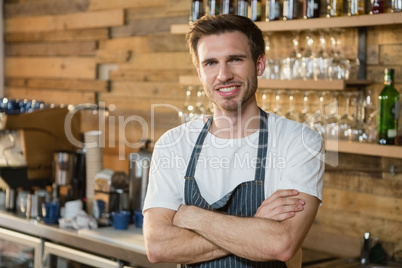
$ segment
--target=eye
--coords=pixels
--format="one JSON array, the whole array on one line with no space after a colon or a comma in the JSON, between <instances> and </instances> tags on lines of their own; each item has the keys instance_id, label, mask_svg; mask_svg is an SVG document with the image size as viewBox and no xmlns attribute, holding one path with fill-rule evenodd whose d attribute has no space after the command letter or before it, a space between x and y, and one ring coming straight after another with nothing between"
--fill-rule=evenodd
<instances>
[{"instance_id":1,"label":"eye","mask_svg":"<svg viewBox=\"0 0 402 268\"><path fill-rule=\"evenodd\" d=\"M234 62L234 63L238 62L242 62L243 60L240 58L233 58L229 60L231 61L229 62Z\"/></svg>"},{"instance_id":2,"label":"eye","mask_svg":"<svg viewBox=\"0 0 402 268\"><path fill-rule=\"evenodd\" d=\"M208 61L203 64L206 66L212 66L216 64L216 62L214 61Z\"/></svg>"}]
</instances>

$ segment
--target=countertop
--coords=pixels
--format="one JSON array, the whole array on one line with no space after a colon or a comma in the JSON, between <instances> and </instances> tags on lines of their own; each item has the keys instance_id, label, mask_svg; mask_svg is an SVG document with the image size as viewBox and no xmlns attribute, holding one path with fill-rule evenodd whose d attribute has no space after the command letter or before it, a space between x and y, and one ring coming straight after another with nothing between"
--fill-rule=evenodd
<instances>
[{"instance_id":1,"label":"countertop","mask_svg":"<svg viewBox=\"0 0 402 268\"><path fill-rule=\"evenodd\" d=\"M55 225L44 224L35 220L30 220L19 217L11 213L0 210L0 228L4 228L33 236L42 238L48 241L52 241L66 246L102 256L124 261L128 262L132 265L137 265L143 267L149 267L176 268L177 264L152 264L147 260L146 253L142 230L137 228L133 225L129 225L128 230L116 230L112 227L101 227L95 230L83 229L79 230L67 229L62 229ZM303 263L313 263L328 259L334 259L333 255L328 254L314 250L303 248Z\"/></svg>"},{"instance_id":2,"label":"countertop","mask_svg":"<svg viewBox=\"0 0 402 268\"><path fill-rule=\"evenodd\" d=\"M86 229L82 229L77 232L79 236L85 237L105 242L109 244L124 247L128 249L145 255L146 253L143 236L142 233L142 229L138 229L133 225L129 225L128 229L123 231L121 230L116 230L112 227L104 227L94 230Z\"/></svg>"},{"instance_id":3,"label":"countertop","mask_svg":"<svg viewBox=\"0 0 402 268\"><path fill-rule=\"evenodd\" d=\"M168 268L177 266L174 264L153 264L148 261L146 254L142 231L131 224L128 230L121 231L112 229L114 227L102 227L95 230L82 229L77 231L72 229L62 229L55 225L44 224L35 220L31 220L19 217L10 212L0 211L0 227L26 234L42 238L48 241L52 241L66 246L102 256L124 261L128 262L132 265L136 265L144 267L164 267Z\"/></svg>"}]
</instances>

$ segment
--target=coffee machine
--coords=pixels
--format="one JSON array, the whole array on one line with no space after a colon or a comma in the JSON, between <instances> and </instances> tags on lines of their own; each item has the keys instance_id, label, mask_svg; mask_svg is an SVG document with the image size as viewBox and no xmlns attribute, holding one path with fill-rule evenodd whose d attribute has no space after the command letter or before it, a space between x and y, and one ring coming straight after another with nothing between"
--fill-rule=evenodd
<instances>
[{"instance_id":1,"label":"coffee machine","mask_svg":"<svg viewBox=\"0 0 402 268\"><path fill-rule=\"evenodd\" d=\"M53 156L56 151L76 151L78 148L71 143L69 138L79 139L80 123L80 118L79 114L73 116L69 125L68 133L65 129L65 119L69 112L67 107L59 107L55 108L45 108L23 113L0 113L0 178L2 187L13 189L19 188L30 189L35 186L42 187L49 185L54 181L53 168ZM72 134L68 137L65 133Z\"/></svg>"},{"instance_id":2,"label":"coffee machine","mask_svg":"<svg viewBox=\"0 0 402 268\"><path fill-rule=\"evenodd\" d=\"M153 141L149 140L144 140L144 146L137 152L129 154L129 164L130 196L130 208L133 212L136 211L142 211L148 185L148 180L152 155L149 144Z\"/></svg>"},{"instance_id":3,"label":"coffee machine","mask_svg":"<svg viewBox=\"0 0 402 268\"><path fill-rule=\"evenodd\" d=\"M125 172L121 171L114 171L110 169L104 169L97 173L95 177L94 186L94 199L97 205L98 206L94 206L95 210L94 216L98 221L99 224L104 225L111 225L111 213L117 211L128 210L130 209L129 190L130 183L128 177Z\"/></svg>"}]
</instances>

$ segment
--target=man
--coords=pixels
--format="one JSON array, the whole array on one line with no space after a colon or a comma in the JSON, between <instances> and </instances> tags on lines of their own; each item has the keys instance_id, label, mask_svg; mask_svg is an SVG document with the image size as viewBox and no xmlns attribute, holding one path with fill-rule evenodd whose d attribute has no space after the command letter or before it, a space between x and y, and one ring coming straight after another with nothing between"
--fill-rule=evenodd
<instances>
[{"instance_id":1,"label":"man","mask_svg":"<svg viewBox=\"0 0 402 268\"><path fill-rule=\"evenodd\" d=\"M272 114L268 115L259 108L256 101L257 77L263 74L265 67L264 43L261 31L247 18L235 15L205 16L193 24L187 36L187 40L199 78L209 99L213 104L213 116L186 123L167 132L157 142L154 150L147 194L144 206L144 236L149 260L154 263L167 262L186 264L190 267L286 267L285 262L291 259L298 251L315 217L322 195L323 157L324 148L321 136L303 125Z\"/></svg>"}]
</instances>

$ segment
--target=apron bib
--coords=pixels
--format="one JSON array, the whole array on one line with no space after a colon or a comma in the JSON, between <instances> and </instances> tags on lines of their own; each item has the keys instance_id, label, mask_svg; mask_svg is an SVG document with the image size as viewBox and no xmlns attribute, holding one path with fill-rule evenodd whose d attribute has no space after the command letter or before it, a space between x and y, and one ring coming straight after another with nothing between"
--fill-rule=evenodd
<instances>
[{"instance_id":1,"label":"apron bib","mask_svg":"<svg viewBox=\"0 0 402 268\"><path fill-rule=\"evenodd\" d=\"M207 121L198 137L187 168L185 178L185 189L184 194L186 205L192 205L200 207L204 209L241 217L253 217L261 204L265 199L264 187L265 173L265 166L268 142L268 126L266 113L260 109L260 124L258 154L257 167L255 173L255 180L241 183L231 192L213 204L209 204L201 195L200 191L194 176L196 165L206 136L212 123L212 115ZM232 254L215 260L206 262L188 265L185 267L242 267L259 267L286 268L286 263L279 261L257 262L242 258Z\"/></svg>"}]
</instances>

